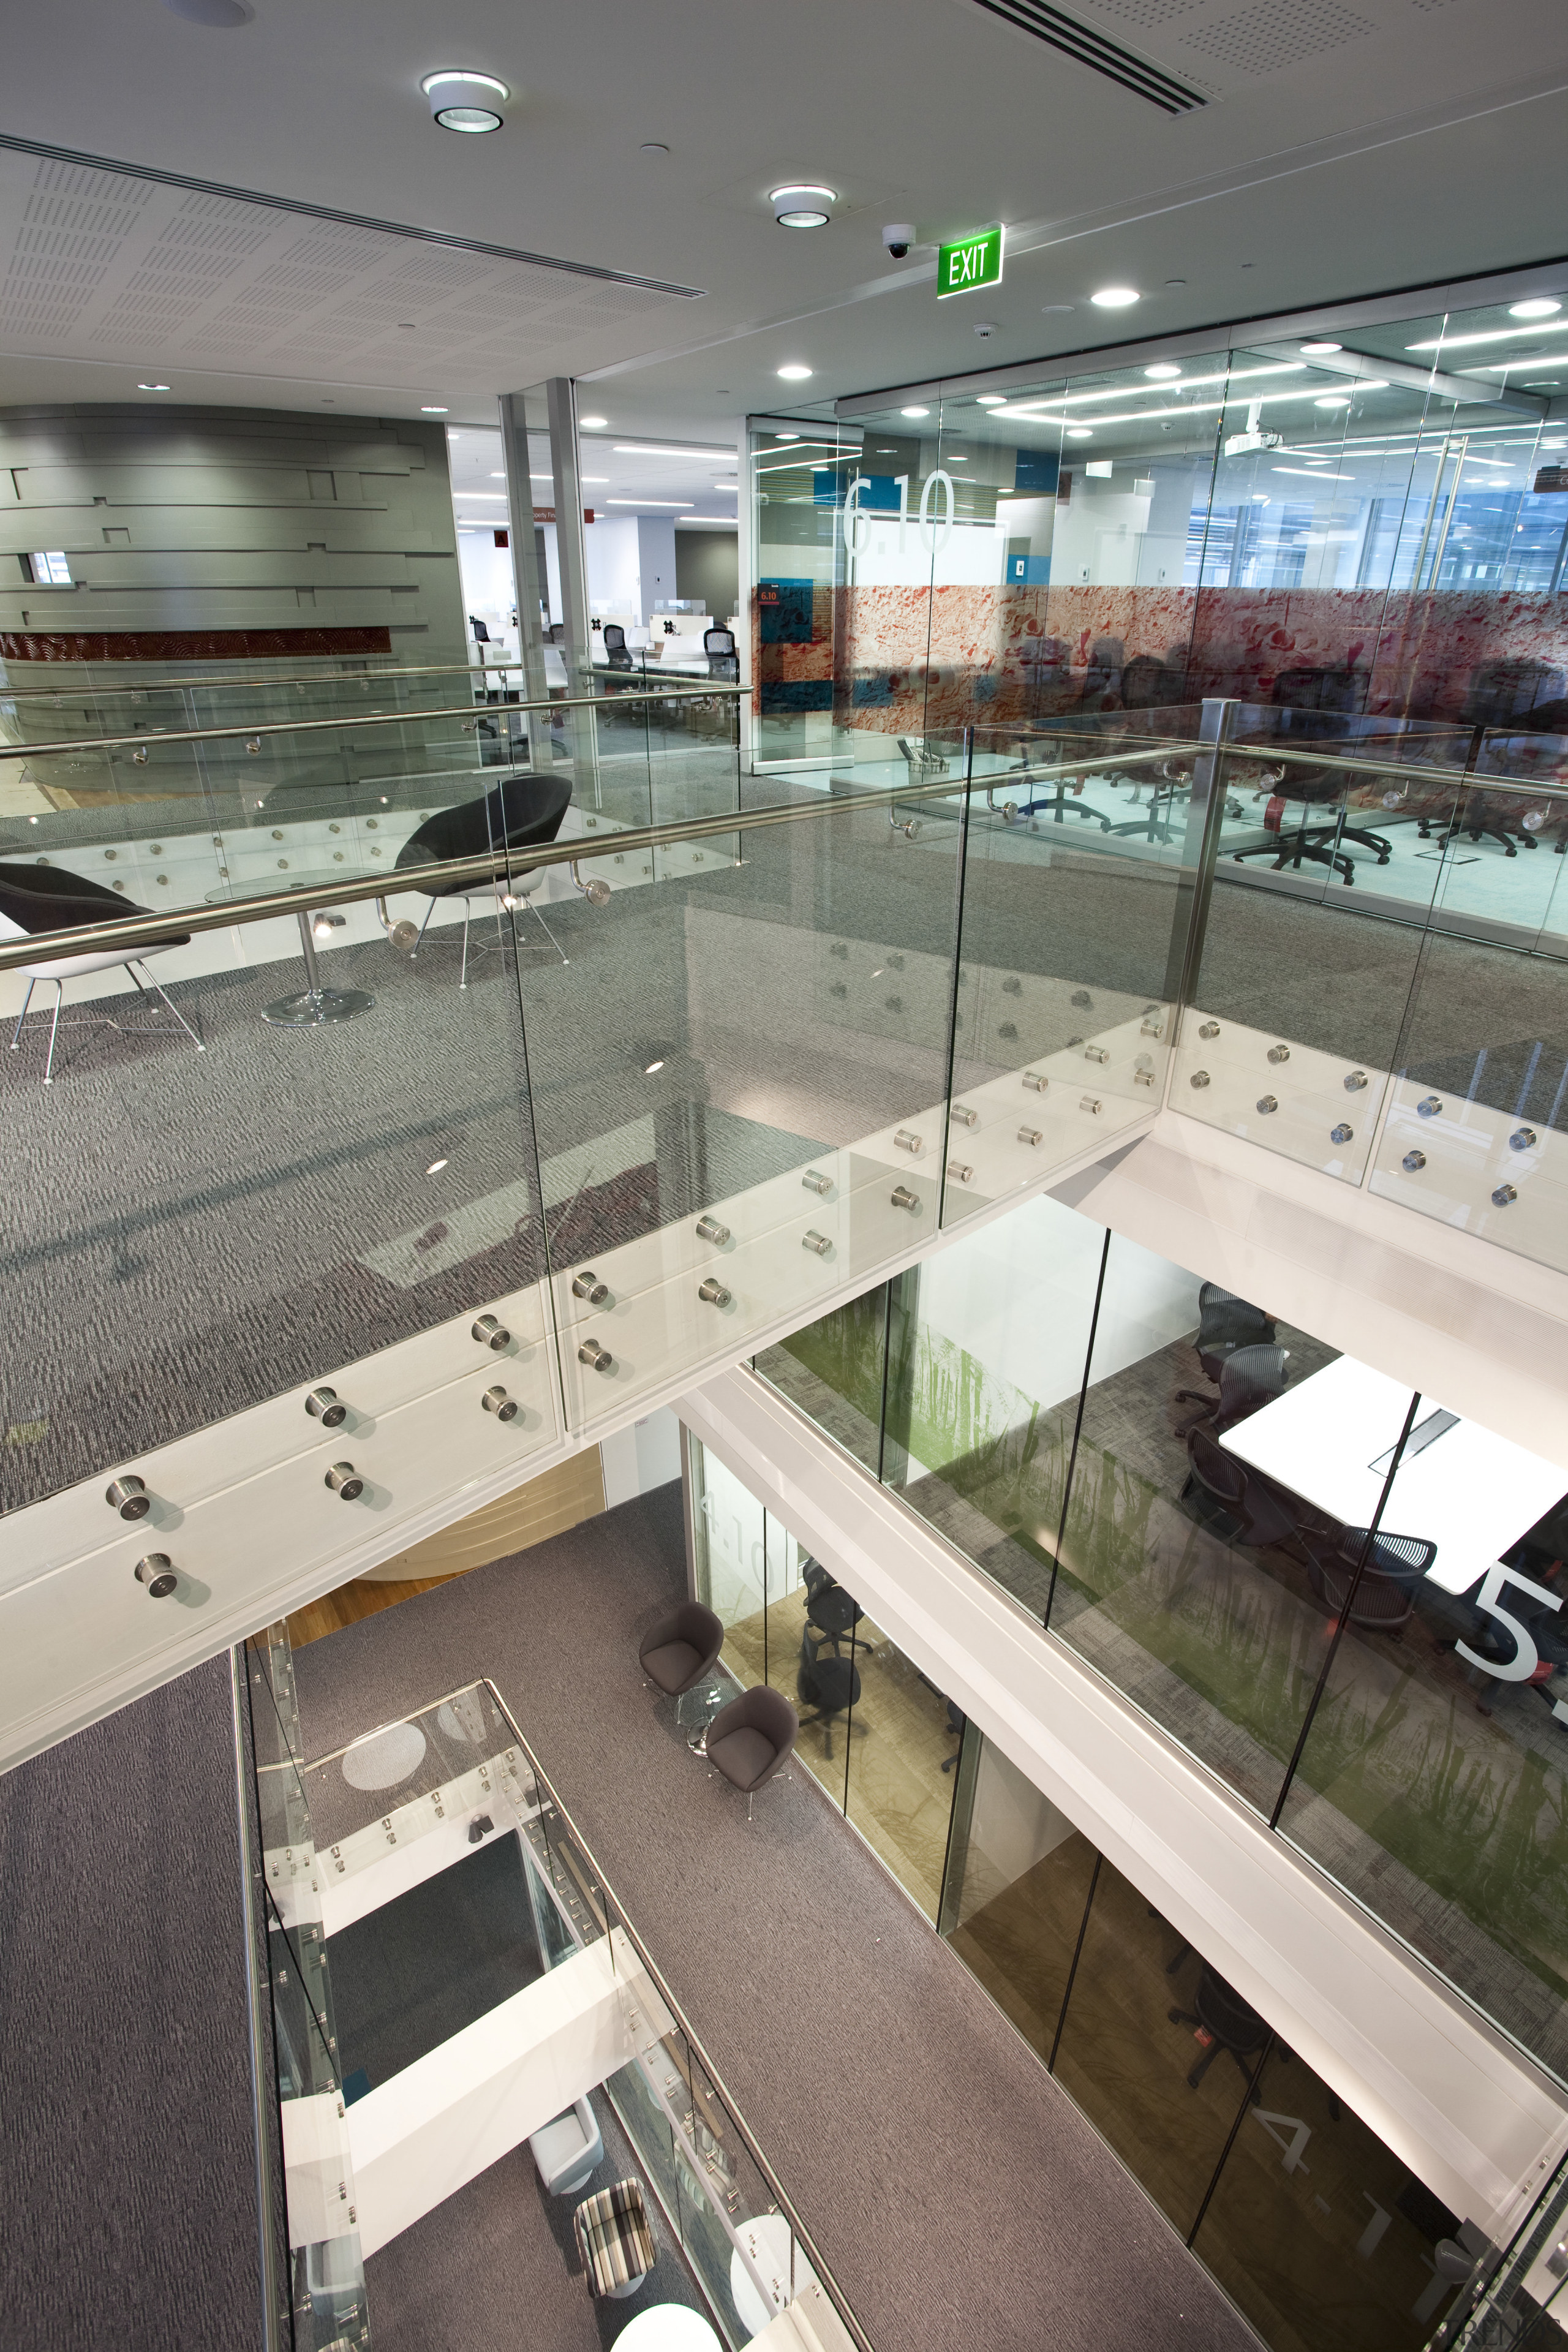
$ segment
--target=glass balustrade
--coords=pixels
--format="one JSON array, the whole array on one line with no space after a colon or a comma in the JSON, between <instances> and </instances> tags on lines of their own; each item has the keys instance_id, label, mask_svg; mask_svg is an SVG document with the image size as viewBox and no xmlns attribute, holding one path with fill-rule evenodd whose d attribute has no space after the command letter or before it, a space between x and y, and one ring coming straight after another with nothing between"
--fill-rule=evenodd
<instances>
[{"instance_id":1,"label":"glass balustrade","mask_svg":"<svg viewBox=\"0 0 1568 2352\"><path fill-rule=\"evenodd\" d=\"M258 1769L264 1813L289 1844L267 1858L291 1934L275 1941L273 1978L281 2053L317 2003L321 2026L303 2060L315 2070L298 2092L286 2057L282 2097L331 2093L335 2116L528 1984L598 1949L616 1985L624 2037L635 2053L601 2087L729 2345L742 2346L808 2287L826 2294L855 2344L865 2342L709 2060L492 1685L473 1683L308 1764L298 1760L286 1630L279 1625L251 1644L264 1736L278 1748ZM457 1869L485 1853L520 1884L513 1929L492 1955ZM363 2272L351 2295L344 2252L334 2309L349 2342L367 2341ZM440 1906L442 1965L425 1964L407 1904L429 1896ZM297 2289L309 2272L318 2328L329 2315L317 2280L335 2273L321 2244L296 2253ZM289 2174L291 2226L315 2184ZM302 1936L312 1956L308 1995L297 1981ZM335 2005L326 1990L329 1953L337 1988Z\"/></svg>"}]
</instances>

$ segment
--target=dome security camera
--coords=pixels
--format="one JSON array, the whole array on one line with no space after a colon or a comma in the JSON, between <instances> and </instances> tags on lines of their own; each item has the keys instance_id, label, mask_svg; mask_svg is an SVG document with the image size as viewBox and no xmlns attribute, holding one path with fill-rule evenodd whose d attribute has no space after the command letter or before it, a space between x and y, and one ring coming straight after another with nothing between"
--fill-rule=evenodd
<instances>
[{"instance_id":1,"label":"dome security camera","mask_svg":"<svg viewBox=\"0 0 1568 2352\"><path fill-rule=\"evenodd\" d=\"M909 223L895 223L884 226L881 233L884 245L892 258L904 258L917 239L916 226Z\"/></svg>"}]
</instances>

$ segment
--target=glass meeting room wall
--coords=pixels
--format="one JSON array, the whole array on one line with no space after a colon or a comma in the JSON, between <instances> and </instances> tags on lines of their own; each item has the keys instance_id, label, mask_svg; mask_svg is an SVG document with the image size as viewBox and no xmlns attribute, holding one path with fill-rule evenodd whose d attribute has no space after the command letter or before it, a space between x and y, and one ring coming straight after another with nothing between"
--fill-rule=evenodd
<instances>
[{"instance_id":1,"label":"glass meeting room wall","mask_svg":"<svg viewBox=\"0 0 1568 2352\"><path fill-rule=\"evenodd\" d=\"M1101 1228L1058 1202L1040 1198L966 1234L860 1304L759 1354L755 1368L839 1441L848 1415L857 1454L957 1549L1560 2078L1568 2080L1568 1472L1346 1356L1282 1316Z\"/></svg>"},{"instance_id":2,"label":"glass meeting room wall","mask_svg":"<svg viewBox=\"0 0 1568 2352\"><path fill-rule=\"evenodd\" d=\"M1548 412L1568 381L1568 314L1521 324L1504 301L1304 340L1287 335L1163 355L946 379L928 389L843 401L836 416L753 421L754 598L764 644L791 588L810 584L771 688L763 682L759 755L874 763L970 725L1037 727L1080 713L1193 703L1210 694L1286 706L1321 700L1326 678L1357 712L1533 728L1568 686L1568 635L1559 605L1568 530L1568 430Z\"/></svg>"}]
</instances>

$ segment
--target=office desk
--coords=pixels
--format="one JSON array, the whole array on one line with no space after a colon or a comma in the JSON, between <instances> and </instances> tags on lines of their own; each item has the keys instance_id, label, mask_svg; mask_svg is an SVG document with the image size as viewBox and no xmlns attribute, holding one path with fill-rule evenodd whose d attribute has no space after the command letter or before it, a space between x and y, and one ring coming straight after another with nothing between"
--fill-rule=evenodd
<instances>
[{"instance_id":1,"label":"office desk","mask_svg":"<svg viewBox=\"0 0 1568 2352\"><path fill-rule=\"evenodd\" d=\"M1346 1526L1370 1527L1387 1473L1370 1465L1396 1444L1410 1404L1410 1389L1349 1357L1341 1357L1222 1435L1222 1447ZM1381 1522L1383 1532L1426 1538L1439 1547L1428 1576L1449 1593L1465 1593L1500 1556L1568 1492L1568 1472L1471 1422L1460 1420L1401 1465ZM1439 1404L1423 1395L1412 1436Z\"/></svg>"}]
</instances>

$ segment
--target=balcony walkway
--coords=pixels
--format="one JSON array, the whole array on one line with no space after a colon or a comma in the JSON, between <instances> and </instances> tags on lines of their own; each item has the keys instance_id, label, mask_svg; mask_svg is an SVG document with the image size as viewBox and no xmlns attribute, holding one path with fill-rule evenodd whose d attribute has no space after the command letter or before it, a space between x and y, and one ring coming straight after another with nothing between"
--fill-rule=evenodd
<instances>
[{"instance_id":1,"label":"balcony walkway","mask_svg":"<svg viewBox=\"0 0 1568 2352\"><path fill-rule=\"evenodd\" d=\"M880 2352L1255 2352L1257 2338L957 1958L798 1767L759 1796L749 1825L743 1801L690 1756L665 1703L646 1689L636 1655L639 1635L685 1592L679 1490L674 1486L312 1643L296 1654L307 1752L320 1755L479 1675L489 1675L519 1718Z\"/></svg>"}]
</instances>

